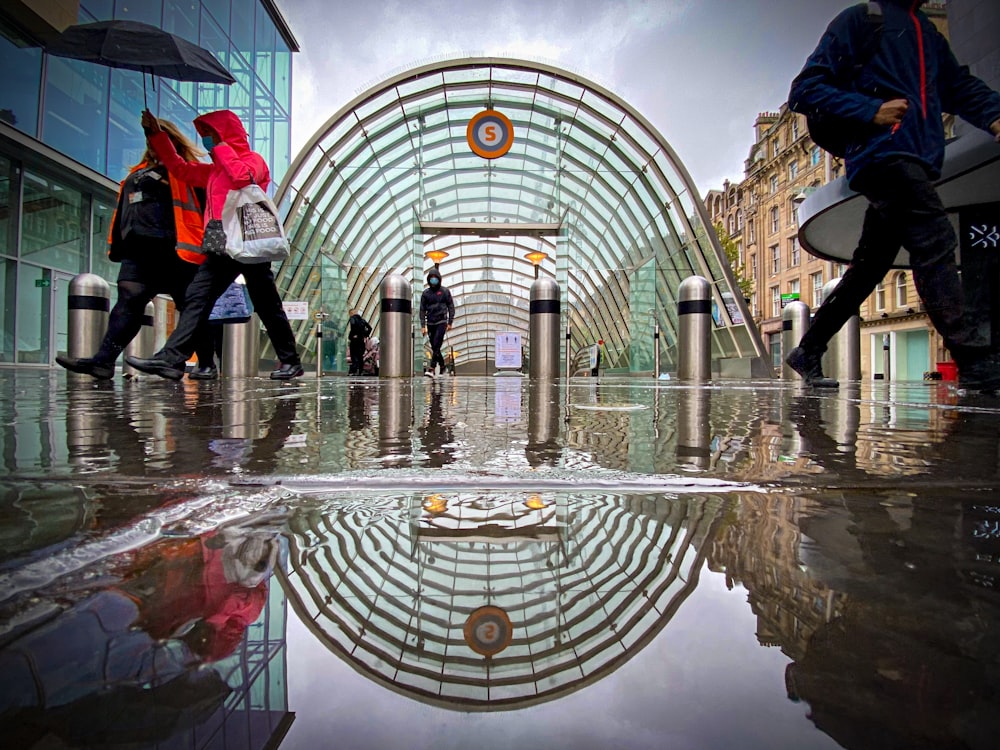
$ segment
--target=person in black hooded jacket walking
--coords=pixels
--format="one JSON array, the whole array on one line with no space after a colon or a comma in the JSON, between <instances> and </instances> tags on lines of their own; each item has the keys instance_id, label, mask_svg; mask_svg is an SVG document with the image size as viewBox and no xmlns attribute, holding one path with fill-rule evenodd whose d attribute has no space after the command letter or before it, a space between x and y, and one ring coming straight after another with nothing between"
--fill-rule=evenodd
<instances>
[{"instance_id":1,"label":"person in black hooded jacket walking","mask_svg":"<svg viewBox=\"0 0 1000 750\"><path fill-rule=\"evenodd\" d=\"M812 386L837 387L838 383L822 374L821 357L828 343L888 272L901 246L909 251L916 288L933 323L958 367L960 386L983 391L1000 389L1000 356L991 351L989 323L965 308L956 261L957 238L934 184L942 169L945 141L941 112L953 113L1000 139L1000 96L956 61L947 41L919 8L924 0L880 0L876 5L863 3L844 10L833 20L791 87L788 107L797 113L838 117L849 123L844 128L852 133L844 156L849 186L869 199L860 242L841 281L817 311L811 326L785 361ZM879 16L880 33L873 54L869 55L871 15Z\"/></svg>"},{"instance_id":2,"label":"person in black hooded jacket walking","mask_svg":"<svg viewBox=\"0 0 1000 750\"><path fill-rule=\"evenodd\" d=\"M424 374L434 376L436 368L441 375L445 370L445 361L441 351L446 331L451 329L455 314L455 309L451 293L442 283L442 278L438 268L434 267L427 274L428 287L421 294L419 314L423 334L428 337L432 352L429 372Z\"/></svg>"}]
</instances>

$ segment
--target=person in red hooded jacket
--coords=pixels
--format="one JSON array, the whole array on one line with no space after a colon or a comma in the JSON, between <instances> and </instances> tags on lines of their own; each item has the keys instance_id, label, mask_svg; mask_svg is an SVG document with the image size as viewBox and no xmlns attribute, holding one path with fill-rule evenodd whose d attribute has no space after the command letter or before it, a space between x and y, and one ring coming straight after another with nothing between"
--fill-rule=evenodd
<instances>
[{"instance_id":1,"label":"person in red hooded jacket","mask_svg":"<svg viewBox=\"0 0 1000 750\"><path fill-rule=\"evenodd\" d=\"M197 329L207 321L215 301L241 273L253 305L266 330L281 364L271 375L272 379L285 380L304 375L292 331L283 307L269 263L242 263L223 255L210 254L193 279L187 291L187 302L175 329L162 349L150 358L126 357L126 361L138 370L174 380L183 378L185 361L192 355ZM211 156L212 164L188 161L179 156L168 136L158 128L156 119L147 109L142 116L142 126L150 131L149 142L167 171L190 184L206 188L205 225L212 219L219 219L228 193L254 183L266 190L270 182L269 170L263 158L250 148L247 133L240 119L228 109L212 112L196 117L194 124Z\"/></svg>"}]
</instances>

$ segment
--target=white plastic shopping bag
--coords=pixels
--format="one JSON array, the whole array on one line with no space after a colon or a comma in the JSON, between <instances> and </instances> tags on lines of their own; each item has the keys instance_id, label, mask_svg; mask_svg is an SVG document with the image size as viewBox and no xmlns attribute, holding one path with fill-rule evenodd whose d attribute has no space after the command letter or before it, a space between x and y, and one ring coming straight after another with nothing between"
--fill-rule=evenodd
<instances>
[{"instance_id":1,"label":"white plastic shopping bag","mask_svg":"<svg viewBox=\"0 0 1000 750\"><path fill-rule=\"evenodd\" d=\"M289 244L275 206L262 189L255 183L238 190L231 190L227 196L222 212L222 223L227 237L226 252L235 260L245 263L260 263L283 260L289 256Z\"/></svg>"}]
</instances>

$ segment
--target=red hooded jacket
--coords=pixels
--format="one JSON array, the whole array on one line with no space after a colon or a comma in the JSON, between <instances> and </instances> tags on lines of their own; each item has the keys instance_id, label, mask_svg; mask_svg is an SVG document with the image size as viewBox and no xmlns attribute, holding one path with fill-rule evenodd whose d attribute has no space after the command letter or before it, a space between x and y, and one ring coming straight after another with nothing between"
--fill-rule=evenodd
<instances>
[{"instance_id":1,"label":"red hooded jacket","mask_svg":"<svg viewBox=\"0 0 1000 750\"><path fill-rule=\"evenodd\" d=\"M224 203L230 190L239 189L254 182L266 191L270 182L269 170L263 158L251 149L245 128L236 114L228 110L220 110L199 116L193 121L202 132L206 127L218 134L222 141L211 150L212 164L184 161L177 153L168 135L164 132L157 132L150 137L150 142L160 161L172 175L191 185L206 188L206 207L204 217L205 226L212 219L220 219Z\"/></svg>"}]
</instances>

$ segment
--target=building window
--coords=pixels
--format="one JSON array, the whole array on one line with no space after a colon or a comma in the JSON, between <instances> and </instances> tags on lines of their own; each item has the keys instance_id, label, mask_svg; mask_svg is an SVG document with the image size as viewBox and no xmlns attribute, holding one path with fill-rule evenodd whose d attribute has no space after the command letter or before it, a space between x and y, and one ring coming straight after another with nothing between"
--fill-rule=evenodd
<instances>
[{"instance_id":1,"label":"building window","mask_svg":"<svg viewBox=\"0 0 1000 750\"><path fill-rule=\"evenodd\" d=\"M811 304L814 309L818 308L822 301L823 275L821 271L810 275L812 291L812 297Z\"/></svg>"},{"instance_id":2,"label":"building window","mask_svg":"<svg viewBox=\"0 0 1000 750\"><path fill-rule=\"evenodd\" d=\"M788 285L788 290L789 294L794 295L794 299L801 299L800 279L796 279L789 280Z\"/></svg>"},{"instance_id":3,"label":"building window","mask_svg":"<svg viewBox=\"0 0 1000 750\"><path fill-rule=\"evenodd\" d=\"M728 223L728 232L731 238L735 233L735 218L730 215Z\"/></svg>"},{"instance_id":4,"label":"building window","mask_svg":"<svg viewBox=\"0 0 1000 750\"><path fill-rule=\"evenodd\" d=\"M885 310L886 305L885 288L884 280L877 285L875 294L876 310L879 311Z\"/></svg>"},{"instance_id":5,"label":"building window","mask_svg":"<svg viewBox=\"0 0 1000 750\"><path fill-rule=\"evenodd\" d=\"M791 124L791 132L792 140L794 141L798 139L800 134L799 123L797 117L793 117Z\"/></svg>"},{"instance_id":6,"label":"building window","mask_svg":"<svg viewBox=\"0 0 1000 750\"><path fill-rule=\"evenodd\" d=\"M847 268L847 264L843 263L835 263L834 268L835 278L841 278L846 272Z\"/></svg>"},{"instance_id":7,"label":"building window","mask_svg":"<svg viewBox=\"0 0 1000 750\"><path fill-rule=\"evenodd\" d=\"M752 291L750 295L750 302L751 314L756 316L758 312L757 293L756 291Z\"/></svg>"},{"instance_id":8,"label":"building window","mask_svg":"<svg viewBox=\"0 0 1000 750\"><path fill-rule=\"evenodd\" d=\"M780 150L780 139L776 138L772 140L772 157L777 156Z\"/></svg>"},{"instance_id":9,"label":"building window","mask_svg":"<svg viewBox=\"0 0 1000 750\"><path fill-rule=\"evenodd\" d=\"M798 161L793 161L788 164L789 181L793 182L797 179L799 168Z\"/></svg>"},{"instance_id":10,"label":"building window","mask_svg":"<svg viewBox=\"0 0 1000 750\"><path fill-rule=\"evenodd\" d=\"M749 243L756 243L755 230L755 222L751 221L748 226L748 233L749 237L748 239Z\"/></svg>"},{"instance_id":11,"label":"building window","mask_svg":"<svg viewBox=\"0 0 1000 750\"><path fill-rule=\"evenodd\" d=\"M780 227L780 212L777 206L771 208L770 215L770 221L771 233L774 233L778 231Z\"/></svg>"},{"instance_id":12,"label":"building window","mask_svg":"<svg viewBox=\"0 0 1000 750\"><path fill-rule=\"evenodd\" d=\"M790 226L798 226L798 203L791 199L788 204L788 222Z\"/></svg>"},{"instance_id":13,"label":"building window","mask_svg":"<svg viewBox=\"0 0 1000 750\"><path fill-rule=\"evenodd\" d=\"M755 281L758 277L758 272L757 253L750 254L750 263L751 279Z\"/></svg>"},{"instance_id":14,"label":"building window","mask_svg":"<svg viewBox=\"0 0 1000 750\"><path fill-rule=\"evenodd\" d=\"M742 231L744 227L744 221L743 217L742 210L738 210L736 214L737 230Z\"/></svg>"},{"instance_id":15,"label":"building window","mask_svg":"<svg viewBox=\"0 0 1000 750\"><path fill-rule=\"evenodd\" d=\"M818 166L820 162L821 158L821 149L817 146L813 146L810 153L810 166Z\"/></svg>"},{"instance_id":16,"label":"building window","mask_svg":"<svg viewBox=\"0 0 1000 750\"><path fill-rule=\"evenodd\" d=\"M773 275L780 272L780 250L778 245L773 245L769 247L771 262L770 273Z\"/></svg>"},{"instance_id":17,"label":"building window","mask_svg":"<svg viewBox=\"0 0 1000 750\"><path fill-rule=\"evenodd\" d=\"M771 175L769 182L769 190L771 194L775 194L778 189L778 179L777 175Z\"/></svg>"},{"instance_id":18,"label":"building window","mask_svg":"<svg viewBox=\"0 0 1000 750\"><path fill-rule=\"evenodd\" d=\"M771 317L780 317L782 313L781 306L780 286L774 286L770 288L771 296Z\"/></svg>"},{"instance_id":19,"label":"building window","mask_svg":"<svg viewBox=\"0 0 1000 750\"><path fill-rule=\"evenodd\" d=\"M789 245L789 267L797 267L800 263L800 256L801 254L799 242L797 237L793 237L788 241Z\"/></svg>"},{"instance_id":20,"label":"building window","mask_svg":"<svg viewBox=\"0 0 1000 750\"><path fill-rule=\"evenodd\" d=\"M896 306L899 308L906 308L908 304L907 299L907 278L905 273L901 272L896 275L896 282L895 286L896 290Z\"/></svg>"}]
</instances>

